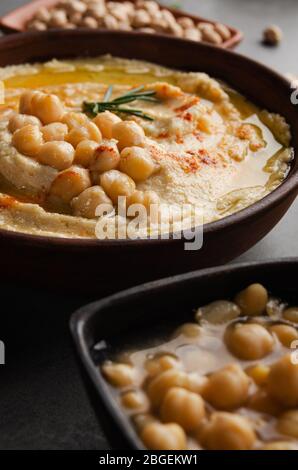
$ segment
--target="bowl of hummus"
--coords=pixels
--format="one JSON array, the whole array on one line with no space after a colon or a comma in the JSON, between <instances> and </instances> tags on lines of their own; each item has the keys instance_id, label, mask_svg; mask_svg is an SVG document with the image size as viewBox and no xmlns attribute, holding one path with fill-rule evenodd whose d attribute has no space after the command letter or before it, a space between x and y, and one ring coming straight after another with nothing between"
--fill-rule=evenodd
<instances>
[{"instance_id":1,"label":"bowl of hummus","mask_svg":"<svg viewBox=\"0 0 298 470\"><path fill-rule=\"evenodd\" d=\"M136 44L134 33L75 31L55 31L4 38L0 43L0 78L3 98L0 107L0 220L1 242L11 266L17 255L22 264L27 256L32 268L29 273L35 278L41 264L49 275L63 264L68 285L86 265L90 273L90 285L112 285L124 286L139 278L144 280L228 260L247 249L269 231L281 217L297 194L296 129L298 122L295 106L291 102L290 84L270 70L246 58L208 46L162 37L140 37ZM184 245L194 237L197 246ZM123 276L130 261L130 274ZM121 267L115 277L115 263Z\"/></svg>"}]
</instances>

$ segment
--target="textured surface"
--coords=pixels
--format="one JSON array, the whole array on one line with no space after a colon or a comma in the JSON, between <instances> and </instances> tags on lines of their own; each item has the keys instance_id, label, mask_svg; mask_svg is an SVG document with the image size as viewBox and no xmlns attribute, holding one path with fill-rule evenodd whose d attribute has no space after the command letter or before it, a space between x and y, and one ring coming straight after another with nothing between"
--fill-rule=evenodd
<instances>
[{"instance_id":1,"label":"textured surface","mask_svg":"<svg viewBox=\"0 0 298 470\"><path fill-rule=\"evenodd\" d=\"M1 308L0 337L6 343L6 366L1 366L0 381L0 449L97 449L107 447L86 397L75 360L68 330L68 317L73 310L91 299L79 297L75 294L66 296L53 294L49 285L48 291L31 290L11 285L1 285ZM245 34L245 39L237 50L269 65L284 73L290 72L298 74L297 50L295 44L298 38L296 23L298 4L295 0L252 0L248 1L230 0L209 0L205 3L194 0L183 0L183 7L208 18L215 18L240 28ZM276 228L264 239L238 260L270 259L283 256L298 256L297 230L298 206L297 201ZM260 43L262 29L270 23L276 23L281 26L284 32L284 40L280 47L275 49L263 47ZM2 0L0 4L0 15L23 2L19 0Z\"/></svg>"}]
</instances>

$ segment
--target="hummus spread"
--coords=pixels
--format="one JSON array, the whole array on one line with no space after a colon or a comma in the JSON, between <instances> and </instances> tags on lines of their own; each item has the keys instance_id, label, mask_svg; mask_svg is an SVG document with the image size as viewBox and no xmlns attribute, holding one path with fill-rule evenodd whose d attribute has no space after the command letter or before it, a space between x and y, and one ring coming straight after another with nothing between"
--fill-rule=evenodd
<instances>
[{"instance_id":1,"label":"hummus spread","mask_svg":"<svg viewBox=\"0 0 298 470\"><path fill-rule=\"evenodd\" d=\"M0 228L32 234L76 238L95 238L98 220L105 216L109 225L120 219L124 226L130 219L126 212L120 214L117 196L124 196L127 205L143 202L145 206L155 203L159 217L167 207L172 216L170 230L174 230L175 214L184 204L200 214L202 223L207 223L223 218L256 202L275 189L286 177L294 154L290 144L290 128L283 117L258 108L226 85L209 77L204 73L189 73L172 70L148 63L105 56L97 59L83 59L63 62L56 60L41 64L11 66L0 69L0 77L5 87L5 99L0 108ZM105 105L109 126L107 130L102 108L92 114L85 104L108 102L127 95L133 89L142 96L115 108ZM107 216L95 211L96 203L105 203ZM162 223L155 221L155 228L158 233L163 231ZM144 237L149 235L153 227L143 230ZM126 112L119 112L119 107L126 108Z\"/></svg>"}]
</instances>

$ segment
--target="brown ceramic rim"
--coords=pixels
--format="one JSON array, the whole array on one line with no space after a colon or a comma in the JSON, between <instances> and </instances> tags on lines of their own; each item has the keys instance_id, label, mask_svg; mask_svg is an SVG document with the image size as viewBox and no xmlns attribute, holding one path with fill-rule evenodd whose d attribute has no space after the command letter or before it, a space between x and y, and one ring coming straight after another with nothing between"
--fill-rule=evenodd
<instances>
[{"instance_id":1,"label":"brown ceramic rim","mask_svg":"<svg viewBox=\"0 0 298 470\"><path fill-rule=\"evenodd\" d=\"M276 205L287 196L293 195L297 197L298 191L298 155L295 154L289 174L279 187L260 200L234 214L204 225L204 235L213 234L223 229L228 229L232 231L235 225L247 224L257 216L260 217L269 210L273 210ZM10 240L21 241L23 245L49 246L78 249L91 247L118 246L145 246L150 243L152 245L167 245L169 242L178 244L187 240L182 235L181 239L177 239L172 236L168 239L145 239L129 240L125 239L113 240L83 239L85 238L69 238L28 234L20 232L15 232L4 229L0 229L0 238L9 238ZM9 35L0 39L0 47L9 50L10 47L14 48L18 42L22 43L26 40L28 48L33 43L44 37L55 37L55 35L65 36L82 35L86 37L94 35L100 37L104 35L119 35L119 43L121 43L120 38L124 36L135 36L136 42L139 36L149 36L143 34L131 32L91 31L89 29L71 30L55 30L44 32L30 32L22 34ZM283 76L277 72L258 62L243 55L228 50L220 49L224 59L228 60L231 57L237 57L239 61L239 67L244 60L247 64L251 64L253 68L258 68L259 72L272 77L275 81L279 81L282 87L288 87L290 91L290 82ZM181 45L188 45L189 41L178 38L173 38L162 35L154 35L156 40L161 40L165 42L174 42ZM199 43L198 42L197 47L208 51L219 50L215 46Z\"/></svg>"},{"instance_id":2,"label":"brown ceramic rim","mask_svg":"<svg viewBox=\"0 0 298 470\"><path fill-rule=\"evenodd\" d=\"M4 33L25 32L24 26L24 22L27 22L37 12L40 7L53 7L60 0L34 0L11 11L0 18L0 28ZM224 25L228 28L232 35L229 39L223 42L219 47L226 48L233 48L242 41L243 35L241 31L228 25ZM216 21L207 19L196 15L194 15L180 9L176 9L168 7L165 5L160 5L165 9L169 11L177 18L186 16L192 19L196 22L205 22L215 24ZM129 0L135 4L136 0ZM126 0L117 0L121 2Z\"/></svg>"}]
</instances>

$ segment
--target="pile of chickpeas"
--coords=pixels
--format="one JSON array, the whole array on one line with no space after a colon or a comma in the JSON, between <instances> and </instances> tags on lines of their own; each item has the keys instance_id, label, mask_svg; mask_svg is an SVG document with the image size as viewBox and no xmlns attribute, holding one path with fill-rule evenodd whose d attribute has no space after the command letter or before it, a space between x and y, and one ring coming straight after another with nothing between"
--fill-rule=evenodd
<instances>
[{"instance_id":1,"label":"pile of chickpeas","mask_svg":"<svg viewBox=\"0 0 298 470\"><path fill-rule=\"evenodd\" d=\"M119 392L117 396L122 407L129 415L145 447L154 450L206 449L211 450L287 450L298 449L298 359L290 348L298 344L298 307L289 307L277 299L269 297L266 288L260 284L252 284L238 294L233 301L219 300L198 309L195 322L182 324L165 347L150 348L150 353L145 349L134 362L135 352L122 356L122 361L107 361L100 367L106 379ZM181 350L184 345L199 348L191 367L186 361ZM201 372L212 352L213 366L206 373Z\"/></svg>"},{"instance_id":2,"label":"pile of chickpeas","mask_svg":"<svg viewBox=\"0 0 298 470\"><path fill-rule=\"evenodd\" d=\"M111 30L138 31L151 34L158 33L171 35L196 41L202 41L218 45L220 45L231 38L232 34L228 27L220 23L199 22L195 23L191 18L182 16L178 19L167 9L161 7L157 2L150 0L125 1L121 2L101 0L60 0L53 8L41 8L36 12L34 16L27 24L27 29L40 31L55 28L64 28L71 29L83 27L92 28L103 28Z\"/></svg>"},{"instance_id":3,"label":"pile of chickpeas","mask_svg":"<svg viewBox=\"0 0 298 470\"><path fill-rule=\"evenodd\" d=\"M89 218L95 218L97 206L104 205L106 212L112 211L120 196L126 197L127 206L137 203L141 204L147 209L150 205L159 203L159 196L153 191L138 191L135 184L150 177L158 168L146 147L146 138L143 128L134 121L124 121L117 115L108 111L100 113L92 121L83 113L66 111L61 101L56 95L31 90L23 93L20 98L19 111L10 118L8 128L12 135L12 145L22 154L57 170L57 174L45 196L47 200L57 203L57 207L65 205L70 207L74 215Z\"/></svg>"}]
</instances>

